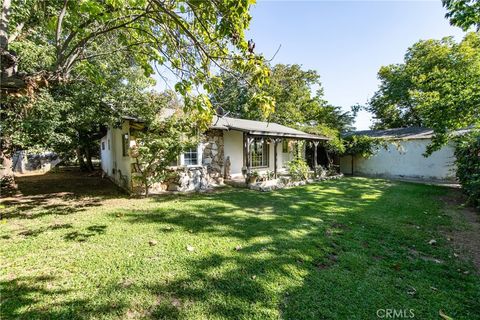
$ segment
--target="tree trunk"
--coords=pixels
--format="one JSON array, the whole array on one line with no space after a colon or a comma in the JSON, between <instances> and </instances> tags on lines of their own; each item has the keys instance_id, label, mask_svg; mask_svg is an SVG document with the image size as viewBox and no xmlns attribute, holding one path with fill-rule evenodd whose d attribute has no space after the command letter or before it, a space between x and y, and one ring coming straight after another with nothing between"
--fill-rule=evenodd
<instances>
[{"instance_id":1,"label":"tree trunk","mask_svg":"<svg viewBox=\"0 0 480 320\"><path fill-rule=\"evenodd\" d=\"M84 160L82 151L81 147L77 147L76 152L78 163L81 171L87 171L87 166Z\"/></svg>"},{"instance_id":2,"label":"tree trunk","mask_svg":"<svg viewBox=\"0 0 480 320\"><path fill-rule=\"evenodd\" d=\"M0 14L0 51L4 51L8 50L8 28L9 18L10 14L11 0L3 0L2 10Z\"/></svg>"},{"instance_id":3,"label":"tree trunk","mask_svg":"<svg viewBox=\"0 0 480 320\"><path fill-rule=\"evenodd\" d=\"M145 197L148 197L149 195L149 186L147 182L145 180L144 184L145 188Z\"/></svg>"},{"instance_id":4,"label":"tree trunk","mask_svg":"<svg viewBox=\"0 0 480 320\"><path fill-rule=\"evenodd\" d=\"M4 145L5 141L1 141L3 142L2 149L0 152L0 159L2 167L0 171L1 174L0 177L1 194L3 195L13 193L17 186L14 179L13 170L13 161L11 155L3 150Z\"/></svg>"},{"instance_id":5,"label":"tree trunk","mask_svg":"<svg viewBox=\"0 0 480 320\"><path fill-rule=\"evenodd\" d=\"M13 161L11 157L2 153L1 157L2 165L2 175L1 173L2 178L6 177L7 176L12 176L13 178Z\"/></svg>"},{"instance_id":6,"label":"tree trunk","mask_svg":"<svg viewBox=\"0 0 480 320\"><path fill-rule=\"evenodd\" d=\"M84 150L85 150L86 166L87 170L90 171L94 171L94 166L93 166L91 153L89 147L85 147Z\"/></svg>"}]
</instances>

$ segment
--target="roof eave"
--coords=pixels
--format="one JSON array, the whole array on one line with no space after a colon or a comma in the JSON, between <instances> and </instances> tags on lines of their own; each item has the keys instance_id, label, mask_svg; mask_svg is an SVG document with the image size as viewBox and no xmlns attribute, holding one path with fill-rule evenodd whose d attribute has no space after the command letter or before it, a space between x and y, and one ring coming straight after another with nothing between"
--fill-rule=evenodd
<instances>
[{"instance_id":1,"label":"roof eave","mask_svg":"<svg viewBox=\"0 0 480 320\"><path fill-rule=\"evenodd\" d=\"M331 140L329 139L330 138L313 135L307 134L299 134L285 133L277 132L255 131L245 130L234 128L232 128L233 130L242 131L247 133L251 135L263 136L274 137L286 138L297 139L320 140Z\"/></svg>"}]
</instances>

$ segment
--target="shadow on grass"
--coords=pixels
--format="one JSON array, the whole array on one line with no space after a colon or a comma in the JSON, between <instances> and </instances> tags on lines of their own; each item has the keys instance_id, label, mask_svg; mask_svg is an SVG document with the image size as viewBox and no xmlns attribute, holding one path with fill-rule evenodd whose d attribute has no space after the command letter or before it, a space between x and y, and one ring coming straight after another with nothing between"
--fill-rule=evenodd
<instances>
[{"instance_id":1,"label":"shadow on grass","mask_svg":"<svg viewBox=\"0 0 480 320\"><path fill-rule=\"evenodd\" d=\"M202 258L193 258L188 263L190 272L187 277L150 288L154 292L166 294L173 296L180 301L209 301L209 309L205 312L216 317L235 318L270 318L274 316L268 313L268 309L282 309L282 303L271 284L280 283L298 283L298 273L318 273L327 268L333 267L344 251L353 249L342 247L340 238L351 229L347 216L362 214L376 203L390 184L384 181L377 184L351 180L266 193L243 190L206 195L195 195L179 199L169 199L168 201L182 201L181 208L160 209L153 212L140 210L125 212L125 216L131 223L142 223L167 224L179 229L197 234L235 239L241 243L254 241L232 255L213 254ZM182 311L165 304L156 308L151 315L167 318L182 317ZM216 270L225 264L234 266L231 270L222 272L219 276ZM200 199L208 201L208 205L201 206L195 202ZM283 292L294 291L293 287L280 287ZM253 239L266 237L266 241L256 242ZM159 232L164 232L164 228L159 228Z\"/></svg>"},{"instance_id":2,"label":"shadow on grass","mask_svg":"<svg viewBox=\"0 0 480 320\"><path fill-rule=\"evenodd\" d=\"M83 231L75 231L65 234L64 239L67 240L71 241L84 242L88 240L90 238L97 235L104 234L105 234L107 226L105 225L95 225L88 227Z\"/></svg>"},{"instance_id":3,"label":"shadow on grass","mask_svg":"<svg viewBox=\"0 0 480 320\"><path fill-rule=\"evenodd\" d=\"M118 304L114 306L95 303L89 299L77 299L66 301L56 301L54 300L60 299L71 291L52 288L50 284L54 283L55 277L49 276L34 276L30 277L21 277L6 281L0 281L1 295L1 319L64 319L75 320L96 318L101 315L110 313L117 308L122 309L127 306ZM54 302L44 303L50 299Z\"/></svg>"},{"instance_id":4,"label":"shadow on grass","mask_svg":"<svg viewBox=\"0 0 480 320\"><path fill-rule=\"evenodd\" d=\"M1 203L7 207L1 214L2 218L11 219L9 218L32 219L48 215L66 215L85 210L88 208L101 205L102 200L111 198L126 197L112 182L107 179L102 179L97 173L93 174L84 173L76 169L70 171L50 172L43 175L39 175L20 177L15 178L18 186L17 195L2 199Z\"/></svg>"},{"instance_id":5,"label":"shadow on grass","mask_svg":"<svg viewBox=\"0 0 480 320\"><path fill-rule=\"evenodd\" d=\"M154 286L149 290L171 296L185 304L185 308L173 308L168 304L158 305L152 313L152 318L184 318L189 303L208 301L207 308L203 312L214 317L235 319L268 318L303 319L357 319L374 318L379 308L414 308L421 318L434 318L442 307L456 317L472 317L480 307L479 279L459 274L456 269L461 266L455 261L449 261L449 267L411 255L411 248L415 248L428 256L448 258L448 247L434 248L427 242L439 226L448 222L444 217L433 215L439 207L435 197L446 192L442 188L367 179L345 179L337 181L267 193L244 190L169 200L182 202L182 206L148 212L140 210L125 212L126 218L133 223L149 223L173 226L178 229L195 234L232 239L232 251L236 241L249 244L233 254L213 254L188 259L189 271L187 276ZM422 294L411 296L412 286ZM430 287L440 287L443 292L438 294ZM199 205L196 200L207 201L208 205ZM476 283L477 289L468 285L469 281ZM416 225L421 225L422 231L416 231ZM476 297L466 302L467 295ZM163 227L159 227L159 232L164 232ZM452 290L452 281L457 288Z\"/></svg>"},{"instance_id":6,"label":"shadow on grass","mask_svg":"<svg viewBox=\"0 0 480 320\"><path fill-rule=\"evenodd\" d=\"M35 229L22 231L17 234L26 237L35 237L47 231L52 230L66 229L70 229L72 228L72 224L68 223L69 224L63 224L55 223L51 225L46 227L42 227Z\"/></svg>"},{"instance_id":7,"label":"shadow on grass","mask_svg":"<svg viewBox=\"0 0 480 320\"><path fill-rule=\"evenodd\" d=\"M267 319L375 319L375 311L381 307L415 308L419 318L437 318L440 307L452 316L473 319L480 308L480 284L477 277L456 272L459 265L455 262L440 264L411 255L411 247L425 255L439 257L447 262L449 253L439 238L437 247L428 245L427 241L439 225L448 223L437 215L435 197L445 192L440 188L368 179L344 179L269 193L262 193L246 190L230 190L209 194L160 197L153 199L163 205L155 210L122 210L122 219L131 224L150 224L157 226L160 235L169 236L176 232L186 232L211 239L220 238L231 242L231 251L215 250L215 243L206 254L193 253L185 256L186 273L171 280L157 281L141 287L159 299L148 308L137 314L129 313L129 301L113 301L111 306L92 307L91 303L99 298L60 305L63 314L51 314L52 318L126 317L160 319L194 318ZM31 302L27 293L15 298L16 286L20 292L38 289L34 286L26 289L16 280L4 284L10 287L10 302L6 309L7 316L18 315L22 318L46 317L39 308L24 308ZM71 233L68 240L81 241L91 236L105 232L106 226L91 226L83 232ZM106 295L107 290L120 290L116 284L104 283L100 295ZM38 290L37 295L47 296L51 293ZM136 288L126 287L121 289L127 292Z\"/></svg>"}]
</instances>

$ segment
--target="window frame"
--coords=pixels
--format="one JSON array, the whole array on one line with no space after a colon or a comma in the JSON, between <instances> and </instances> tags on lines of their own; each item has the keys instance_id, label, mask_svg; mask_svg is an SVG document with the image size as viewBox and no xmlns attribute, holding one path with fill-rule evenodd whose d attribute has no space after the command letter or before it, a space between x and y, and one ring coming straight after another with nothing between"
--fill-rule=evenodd
<instances>
[{"instance_id":1,"label":"window frame","mask_svg":"<svg viewBox=\"0 0 480 320\"><path fill-rule=\"evenodd\" d=\"M198 166L199 164L199 152L198 148L193 147L185 150L182 154L183 157L182 162L184 166ZM191 161L193 161L191 160L195 160L195 163L186 163Z\"/></svg>"},{"instance_id":2,"label":"window frame","mask_svg":"<svg viewBox=\"0 0 480 320\"><path fill-rule=\"evenodd\" d=\"M249 151L249 159L250 167L253 168L268 168L270 164L270 146L267 141L266 139L260 138L254 138L250 146ZM262 144L261 146L262 148L261 161L260 165L255 165L254 162L254 157L253 153L255 149L259 142L263 143ZM257 162L258 158L255 162Z\"/></svg>"},{"instance_id":3,"label":"window frame","mask_svg":"<svg viewBox=\"0 0 480 320\"><path fill-rule=\"evenodd\" d=\"M195 147L195 146L191 148L188 149L196 150L197 158L197 163L195 164L186 164L185 161L185 153L187 152L182 152L179 157L178 162L177 160L178 166L189 167L199 167L203 165L203 157L202 150L203 152L202 146L203 145L199 144Z\"/></svg>"}]
</instances>

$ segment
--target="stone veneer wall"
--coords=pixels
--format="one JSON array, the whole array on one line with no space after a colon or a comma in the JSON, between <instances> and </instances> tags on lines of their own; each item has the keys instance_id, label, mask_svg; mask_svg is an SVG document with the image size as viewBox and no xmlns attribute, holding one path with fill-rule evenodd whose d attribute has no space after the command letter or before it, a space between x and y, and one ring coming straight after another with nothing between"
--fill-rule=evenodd
<instances>
[{"instance_id":1,"label":"stone veneer wall","mask_svg":"<svg viewBox=\"0 0 480 320\"><path fill-rule=\"evenodd\" d=\"M223 130L210 130L205 133L203 141L204 148L202 160L203 164L207 169L208 176L217 184L223 184L223 180L224 152L224 145Z\"/></svg>"},{"instance_id":2,"label":"stone veneer wall","mask_svg":"<svg viewBox=\"0 0 480 320\"><path fill-rule=\"evenodd\" d=\"M204 135L201 141L203 145L202 165L187 167L179 167L172 170L172 175L162 184L152 187L152 190L157 191L167 190L168 191L193 191L204 190L214 186L223 184L224 147L223 131L219 130L209 130Z\"/></svg>"}]
</instances>

